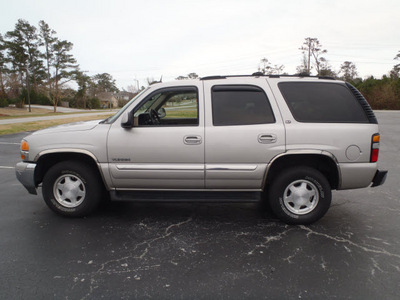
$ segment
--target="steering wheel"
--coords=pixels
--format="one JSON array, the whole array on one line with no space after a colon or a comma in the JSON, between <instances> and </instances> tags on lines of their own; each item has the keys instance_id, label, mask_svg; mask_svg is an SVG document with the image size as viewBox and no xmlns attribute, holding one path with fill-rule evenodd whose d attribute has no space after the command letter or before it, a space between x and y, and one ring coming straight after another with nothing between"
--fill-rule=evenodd
<instances>
[{"instance_id":1,"label":"steering wheel","mask_svg":"<svg viewBox=\"0 0 400 300\"><path fill-rule=\"evenodd\" d=\"M160 119L157 113L154 109L150 109L149 111L149 115L153 125L160 125Z\"/></svg>"}]
</instances>

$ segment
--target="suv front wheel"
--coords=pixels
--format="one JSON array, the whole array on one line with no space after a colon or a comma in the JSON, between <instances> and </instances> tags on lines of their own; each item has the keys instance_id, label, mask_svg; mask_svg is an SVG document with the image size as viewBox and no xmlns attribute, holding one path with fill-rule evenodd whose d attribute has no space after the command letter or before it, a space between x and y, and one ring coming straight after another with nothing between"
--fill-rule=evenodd
<instances>
[{"instance_id":1,"label":"suv front wheel","mask_svg":"<svg viewBox=\"0 0 400 300\"><path fill-rule=\"evenodd\" d=\"M88 165L84 163L75 161L65 161L57 164L50 168L44 176L42 190L43 197L47 205L55 212L61 215L72 217L80 217L88 215L98 207L101 197L102 187L100 183L100 179L96 171Z\"/></svg>"},{"instance_id":2,"label":"suv front wheel","mask_svg":"<svg viewBox=\"0 0 400 300\"><path fill-rule=\"evenodd\" d=\"M268 199L272 211L283 221L289 224L309 224L315 222L325 215L330 206L331 200L331 188L329 183L325 176L317 170L306 166L300 166L288 169L281 171L272 182L269 188Z\"/></svg>"}]
</instances>

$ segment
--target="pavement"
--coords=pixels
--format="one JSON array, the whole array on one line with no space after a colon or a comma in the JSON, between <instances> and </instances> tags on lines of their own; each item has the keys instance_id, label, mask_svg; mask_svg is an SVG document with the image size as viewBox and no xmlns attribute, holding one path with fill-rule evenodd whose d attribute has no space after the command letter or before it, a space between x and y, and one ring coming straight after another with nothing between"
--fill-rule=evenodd
<instances>
[{"instance_id":1,"label":"pavement","mask_svg":"<svg viewBox=\"0 0 400 300\"><path fill-rule=\"evenodd\" d=\"M334 192L332 206L324 218L311 226L288 226L261 211L256 204L195 204L113 203L87 218L70 219L57 216L47 208L41 196L29 195L15 177L14 165L19 161L19 142L26 134L0 136L0 299L42 299L53 298L76 299L130 299L134 298L177 299L400 299L400 263L400 185L400 112L377 112L382 134L380 165L382 169L389 169L389 175L385 185L374 188Z\"/></svg>"}]
</instances>

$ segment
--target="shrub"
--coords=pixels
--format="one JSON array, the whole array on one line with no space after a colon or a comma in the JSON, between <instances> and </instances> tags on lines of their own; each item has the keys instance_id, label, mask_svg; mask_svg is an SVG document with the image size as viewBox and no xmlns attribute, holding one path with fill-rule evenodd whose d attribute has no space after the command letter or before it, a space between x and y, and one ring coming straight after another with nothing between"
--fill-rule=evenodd
<instances>
[{"instance_id":1,"label":"shrub","mask_svg":"<svg viewBox=\"0 0 400 300\"><path fill-rule=\"evenodd\" d=\"M8 103L7 99L3 98L0 98L0 106L1 108L6 107L8 107L9 103Z\"/></svg>"}]
</instances>

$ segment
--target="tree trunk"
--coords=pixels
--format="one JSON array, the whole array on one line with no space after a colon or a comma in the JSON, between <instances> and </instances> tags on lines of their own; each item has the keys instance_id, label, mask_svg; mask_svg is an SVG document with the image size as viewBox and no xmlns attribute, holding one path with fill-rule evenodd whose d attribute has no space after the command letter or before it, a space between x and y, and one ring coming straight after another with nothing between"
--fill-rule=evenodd
<instances>
[{"instance_id":1,"label":"tree trunk","mask_svg":"<svg viewBox=\"0 0 400 300\"><path fill-rule=\"evenodd\" d=\"M2 96L6 97L7 95L5 91L4 83L3 81L3 77L2 70L0 70L0 96Z\"/></svg>"}]
</instances>

